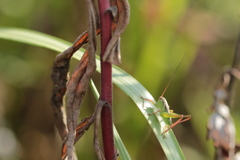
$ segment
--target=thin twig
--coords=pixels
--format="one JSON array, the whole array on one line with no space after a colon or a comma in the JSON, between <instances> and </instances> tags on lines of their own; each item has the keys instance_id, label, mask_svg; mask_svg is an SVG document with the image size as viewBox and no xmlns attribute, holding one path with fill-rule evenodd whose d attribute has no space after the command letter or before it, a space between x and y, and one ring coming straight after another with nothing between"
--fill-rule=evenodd
<instances>
[{"instance_id":1,"label":"thin twig","mask_svg":"<svg viewBox=\"0 0 240 160\"><path fill-rule=\"evenodd\" d=\"M235 79L234 75L231 74L231 76L228 88L227 87L228 93L228 97L226 101L226 104L230 107L232 107L233 100L234 98L232 97L235 97L235 89L237 86L236 82L235 84ZM232 68L234 68L238 70L240 70L240 31L238 37L238 38L235 51L234 56L233 62L232 64Z\"/></svg>"},{"instance_id":2,"label":"thin twig","mask_svg":"<svg viewBox=\"0 0 240 160\"><path fill-rule=\"evenodd\" d=\"M215 148L215 158L216 160L223 159L223 160L228 159L233 159L234 155L235 143L236 130L234 124L233 118L231 116L230 110L229 106L225 104L227 97L228 99L228 93L227 89L229 85L230 79L232 74L231 73L232 70L228 70L223 73L216 87L214 95L214 102L211 110L213 111L208 121L207 129L208 131L207 138L213 140L213 144Z\"/></svg>"}]
</instances>

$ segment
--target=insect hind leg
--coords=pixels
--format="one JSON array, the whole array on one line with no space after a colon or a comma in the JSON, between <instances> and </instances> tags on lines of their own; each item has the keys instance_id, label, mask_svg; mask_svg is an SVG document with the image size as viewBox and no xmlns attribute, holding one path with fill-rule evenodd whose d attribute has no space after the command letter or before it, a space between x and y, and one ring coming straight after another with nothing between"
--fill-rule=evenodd
<instances>
[{"instance_id":1,"label":"insect hind leg","mask_svg":"<svg viewBox=\"0 0 240 160\"><path fill-rule=\"evenodd\" d=\"M176 126L176 125L189 120L191 119L191 116L189 115L181 115L181 117L174 123L169 126L170 125L164 126L164 129L163 134L164 134L174 127Z\"/></svg>"}]
</instances>

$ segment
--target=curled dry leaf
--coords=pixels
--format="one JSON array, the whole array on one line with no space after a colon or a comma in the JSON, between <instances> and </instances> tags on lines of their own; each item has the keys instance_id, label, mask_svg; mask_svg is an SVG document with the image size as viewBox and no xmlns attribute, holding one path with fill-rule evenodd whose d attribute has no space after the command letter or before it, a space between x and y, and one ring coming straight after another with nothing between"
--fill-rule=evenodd
<instances>
[{"instance_id":1,"label":"curled dry leaf","mask_svg":"<svg viewBox=\"0 0 240 160\"><path fill-rule=\"evenodd\" d=\"M91 0L87 0L88 18L88 26L89 40L87 49L76 68L68 84L68 88L67 93L68 97L67 106L67 119L68 133L66 142L67 150L67 154L68 160L72 160L73 158L73 154L74 142L75 138L78 119L80 112L80 107L83 101L83 99L88 88L90 80L96 68L95 56L96 48L96 36L95 32L96 32L95 12L93 3Z\"/></svg>"},{"instance_id":2,"label":"curled dry leaf","mask_svg":"<svg viewBox=\"0 0 240 160\"><path fill-rule=\"evenodd\" d=\"M52 72L51 76L53 83L53 90L52 94L51 103L53 108L54 116L54 120L57 127L62 140L67 141L70 147L69 157L67 158L72 159L71 152L72 154L73 143L75 139L75 132L77 125L77 121L80 110L79 106L81 103L86 91L88 87L89 81L96 67L95 61L95 57L96 41L95 36L100 33L100 28L96 29L95 21L96 11L90 15L89 21L92 21L89 28L88 32L86 31L79 36L76 40L73 45L63 52L56 57L54 64L52 68ZM73 54L81 47L88 42L89 42L88 48L82 57L71 78L67 86L68 79L68 75L70 60ZM66 115L65 110L63 107L63 98L65 94L66 90L68 90L68 99L67 103L68 121L67 119L68 127L68 131L66 125ZM94 12L95 7L91 5L90 12ZM97 23L99 27L99 22L97 22ZM69 143L69 139L71 140Z\"/></svg>"},{"instance_id":3,"label":"curled dry leaf","mask_svg":"<svg viewBox=\"0 0 240 160\"><path fill-rule=\"evenodd\" d=\"M98 134L101 118L101 114L102 108L106 105L108 108L109 106L109 104L105 101L99 100L96 106L95 111L95 116L94 131L94 148L98 158L98 160L105 160L105 158L102 150L100 145L99 134L99 132Z\"/></svg>"},{"instance_id":4,"label":"curled dry leaf","mask_svg":"<svg viewBox=\"0 0 240 160\"><path fill-rule=\"evenodd\" d=\"M107 107L107 109L111 110L112 107L110 105L107 101L99 100L95 108L95 115L94 132L94 148L98 158L98 160L105 160L104 154L101 148L99 137L99 130L101 119L101 115L103 107ZM112 160L116 160L119 154L117 150L115 149L114 155L112 155Z\"/></svg>"},{"instance_id":5,"label":"curled dry leaf","mask_svg":"<svg viewBox=\"0 0 240 160\"><path fill-rule=\"evenodd\" d=\"M94 113L92 116L82 119L80 123L77 125L76 134L74 142L74 144L80 139L85 132L87 130L88 130L91 125L94 121L95 118ZM62 151L61 149L62 156L62 160L64 160L65 159L67 155L67 151L66 140L65 140L62 146Z\"/></svg>"},{"instance_id":6,"label":"curled dry leaf","mask_svg":"<svg viewBox=\"0 0 240 160\"><path fill-rule=\"evenodd\" d=\"M113 32L112 37L109 42L105 52L103 56L103 61L106 61L113 64L117 65L121 63L120 46L120 37L121 35L124 31L129 22L130 16L130 7L128 1L129 0L111 0L111 7L105 12L111 12L111 13L113 17L113 21L112 28Z\"/></svg>"},{"instance_id":7,"label":"curled dry leaf","mask_svg":"<svg viewBox=\"0 0 240 160\"><path fill-rule=\"evenodd\" d=\"M53 83L53 88L51 102L54 115L54 120L57 127L62 140L63 140L67 137L66 123L64 119L66 119L66 115L65 111L63 107L63 98L65 94L67 86L69 68L70 60L73 54L81 47L88 42L88 32L86 31L80 35L75 41L73 45L63 52L58 55L57 56L54 62L54 64L52 68L51 78ZM100 32L100 29L98 28L96 32L97 36Z\"/></svg>"}]
</instances>

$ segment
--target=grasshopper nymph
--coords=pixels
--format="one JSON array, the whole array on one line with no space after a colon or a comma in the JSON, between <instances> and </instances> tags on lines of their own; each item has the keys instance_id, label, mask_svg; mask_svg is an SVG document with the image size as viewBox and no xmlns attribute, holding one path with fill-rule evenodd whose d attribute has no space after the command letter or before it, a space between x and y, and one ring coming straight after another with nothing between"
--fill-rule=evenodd
<instances>
[{"instance_id":1,"label":"grasshopper nymph","mask_svg":"<svg viewBox=\"0 0 240 160\"><path fill-rule=\"evenodd\" d=\"M166 133L175 126L180 123L187 121L191 119L191 115L186 115L174 113L172 109L171 111L170 108L168 104L166 99L162 96L160 96L157 102L158 103L154 103L153 101L143 98L142 99L149 101L155 105L156 105L157 108L162 108L161 105L164 105L165 110L160 110L160 109L154 112L149 114L150 115L155 114L159 112L160 112L161 117L165 118L169 118L170 120L170 124L172 120L170 119L175 118L180 118L177 121L170 125L164 126L164 131L161 133L165 134Z\"/></svg>"},{"instance_id":2,"label":"grasshopper nymph","mask_svg":"<svg viewBox=\"0 0 240 160\"><path fill-rule=\"evenodd\" d=\"M164 126L164 131L161 133L164 134L164 138L166 133L175 126L180 123L187 121L191 119L191 115L186 115L174 113L173 110L170 110L170 106L168 105L167 101L163 96L167 89L173 77L177 70L183 59L182 59L177 68L173 74L172 78L171 78L163 92L156 103L148 99L141 97L144 100L146 100L154 104L159 110L158 110L154 112L149 114L150 115L155 114L159 112L160 112L160 116L164 118L169 118L170 120L170 125ZM177 121L172 124L172 118L180 118Z\"/></svg>"}]
</instances>

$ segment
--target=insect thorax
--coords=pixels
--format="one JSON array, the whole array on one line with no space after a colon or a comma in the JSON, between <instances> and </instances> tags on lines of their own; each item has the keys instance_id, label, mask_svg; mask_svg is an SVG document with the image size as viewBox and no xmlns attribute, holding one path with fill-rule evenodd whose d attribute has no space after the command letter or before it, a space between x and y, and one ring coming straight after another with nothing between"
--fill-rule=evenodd
<instances>
[{"instance_id":1,"label":"insect thorax","mask_svg":"<svg viewBox=\"0 0 240 160\"><path fill-rule=\"evenodd\" d=\"M164 106L164 110L168 112L169 114L170 112L169 113L169 108L170 108L166 99L162 96L160 96L159 99L160 100L162 101Z\"/></svg>"}]
</instances>

